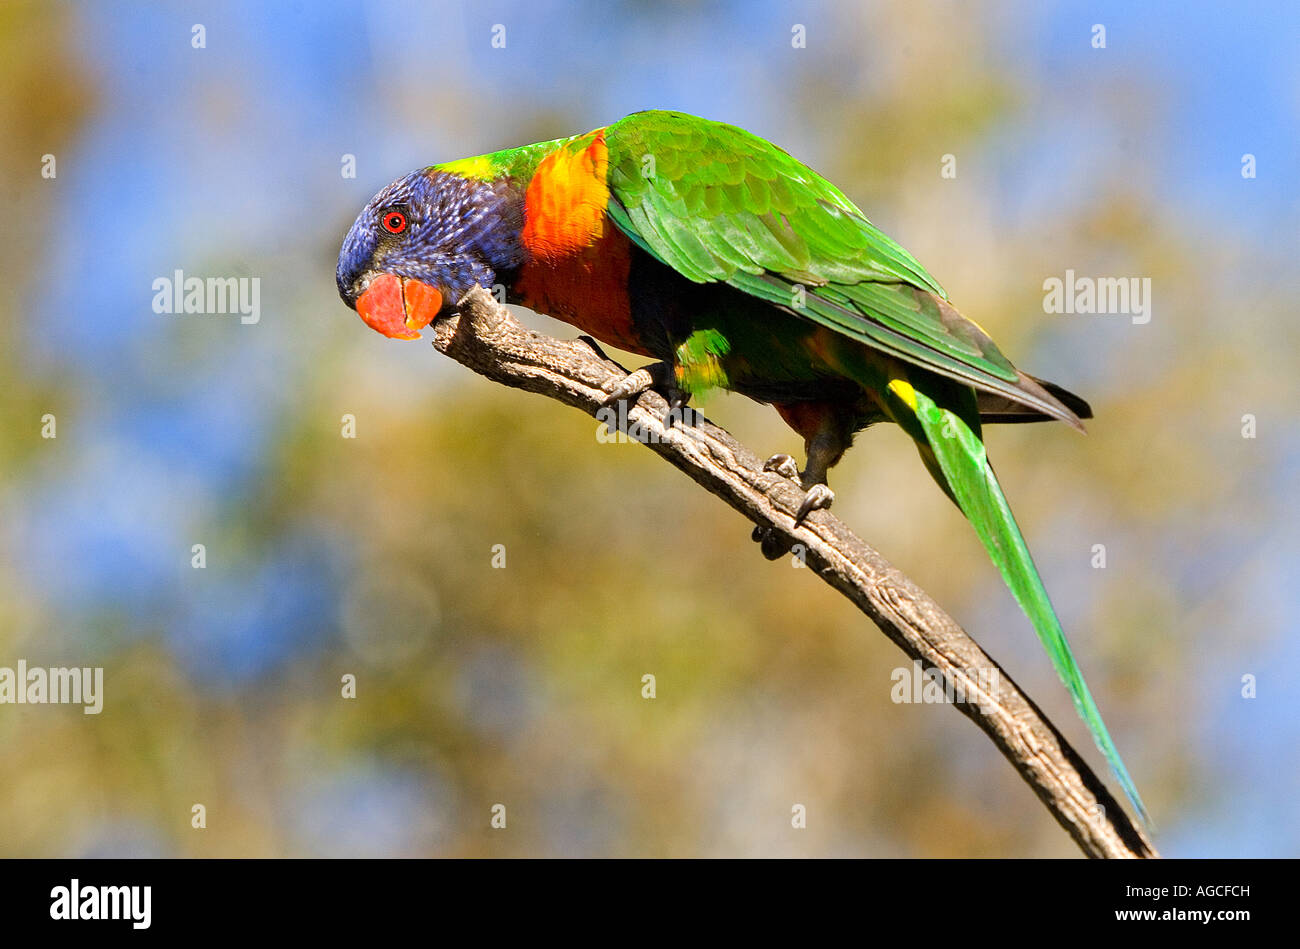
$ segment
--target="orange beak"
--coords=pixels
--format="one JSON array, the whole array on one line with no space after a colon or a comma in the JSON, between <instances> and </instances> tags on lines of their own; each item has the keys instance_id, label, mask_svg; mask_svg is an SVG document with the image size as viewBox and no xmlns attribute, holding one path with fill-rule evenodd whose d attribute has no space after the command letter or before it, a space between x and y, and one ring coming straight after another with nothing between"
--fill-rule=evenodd
<instances>
[{"instance_id":1,"label":"orange beak","mask_svg":"<svg viewBox=\"0 0 1300 949\"><path fill-rule=\"evenodd\" d=\"M391 274L382 274L374 278L356 302L356 308L363 321L373 329L390 338L409 340L419 339L421 330L436 318L442 307L442 294L427 284L408 278L401 278Z\"/></svg>"}]
</instances>

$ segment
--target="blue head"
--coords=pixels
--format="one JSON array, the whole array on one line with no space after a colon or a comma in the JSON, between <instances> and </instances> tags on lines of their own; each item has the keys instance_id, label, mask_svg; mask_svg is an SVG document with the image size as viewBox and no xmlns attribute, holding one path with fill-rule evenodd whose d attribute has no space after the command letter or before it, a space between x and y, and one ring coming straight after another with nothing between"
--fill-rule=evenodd
<instances>
[{"instance_id":1,"label":"blue head","mask_svg":"<svg viewBox=\"0 0 1300 949\"><path fill-rule=\"evenodd\" d=\"M500 275L518 267L522 260L520 237L522 225L521 199L503 182L478 181L449 172L426 169L402 177L379 192L360 213L342 244L335 277L341 298L373 328L390 337L412 339L445 308L454 307L474 284L490 289Z\"/></svg>"}]
</instances>

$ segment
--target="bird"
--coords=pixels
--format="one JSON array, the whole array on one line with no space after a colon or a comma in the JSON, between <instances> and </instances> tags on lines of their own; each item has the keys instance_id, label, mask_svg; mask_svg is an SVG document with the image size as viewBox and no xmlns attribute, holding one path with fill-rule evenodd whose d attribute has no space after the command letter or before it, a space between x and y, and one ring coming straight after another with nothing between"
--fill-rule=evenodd
<instances>
[{"instance_id":1,"label":"bird","mask_svg":"<svg viewBox=\"0 0 1300 949\"><path fill-rule=\"evenodd\" d=\"M775 144L742 128L676 111L641 111L586 133L423 167L383 187L361 211L343 241L335 273L339 296L369 326L389 338L411 340L441 315L452 313L474 285L504 293L504 300L559 319L614 347L656 361L624 378L609 400L632 398L653 387L675 408L713 389L732 391L772 406L804 442L805 467L784 451L769 458L764 468L796 483L804 492L795 525L835 500L826 478L860 431L877 422L894 422L912 438L931 477L971 524L1014 598L1030 621L1076 708L1136 812L1150 826L1146 808L1093 699L985 450L982 425L1058 420L1082 432L1092 413L1088 403L1066 389L1017 369L979 325L958 311L938 282L833 184ZM771 529L757 528L754 535L772 559L789 549Z\"/></svg>"}]
</instances>

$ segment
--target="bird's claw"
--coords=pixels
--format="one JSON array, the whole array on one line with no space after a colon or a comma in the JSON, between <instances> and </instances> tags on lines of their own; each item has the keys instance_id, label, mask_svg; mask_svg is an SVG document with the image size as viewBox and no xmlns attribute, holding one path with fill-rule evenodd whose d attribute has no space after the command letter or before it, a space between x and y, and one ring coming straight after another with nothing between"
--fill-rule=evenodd
<instances>
[{"instance_id":1,"label":"bird's claw","mask_svg":"<svg viewBox=\"0 0 1300 949\"><path fill-rule=\"evenodd\" d=\"M789 480L799 482L800 475L796 461L791 455L784 453L778 453L767 459L763 466L764 472L773 472Z\"/></svg>"},{"instance_id":2,"label":"bird's claw","mask_svg":"<svg viewBox=\"0 0 1300 949\"><path fill-rule=\"evenodd\" d=\"M824 510L830 508L834 500L834 493L825 483L817 483L808 488L804 499L796 515L795 522L796 527L800 526L809 514L816 510Z\"/></svg>"},{"instance_id":3,"label":"bird's claw","mask_svg":"<svg viewBox=\"0 0 1300 949\"><path fill-rule=\"evenodd\" d=\"M637 396L654 386L656 379L649 367L643 367L627 375L609 392L604 401L605 406L612 406L623 400Z\"/></svg>"},{"instance_id":4,"label":"bird's claw","mask_svg":"<svg viewBox=\"0 0 1300 949\"><path fill-rule=\"evenodd\" d=\"M794 482L807 492L796 515L794 526L799 527L812 511L830 508L834 499L834 494L825 483L817 482L805 487L806 481L805 473L801 474L793 457L785 453L778 453L767 459L763 466L764 472L772 472Z\"/></svg>"},{"instance_id":5,"label":"bird's claw","mask_svg":"<svg viewBox=\"0 0 1300 949\"><path fill-rule=\"evenodd\" d=\"M756 525L751 534L752 540L759 543L764 557L769 560L778 560L792 549L793 541L774 528ZM835 495L825 483L816 483L809 487L795 517L794 527L800 527L810 512L830 508ZM780 454L772 456L765 464L764 470L773 472L800 483L800 475L792 458L788 455Z\"/></svg>"},{"instance_id":6,"label":"bird's claw","mask_svg":"<svg viewBox=\"0 0 1300 949\"><path fill-rule=\"evenodd\" d=\"M662 421L666 428L672 428L676 421L681 421L688 425L694 425L693 411L686 408L691 394L678 387L673 382L664 387L664 395L668 405L668 409Z\"/></svg>"},{"instance_id":7,"label":"bird's claw","mask_svg":"<svg viewBox=\"0 0 1300 949\"><path fill-rule=\"evenodd\" d=\"M634 398L651 389L660 392L668 403L668 409L662 421L666 428L671 428L676 420L686 420L687 414L682 411L689 400L689 393L677 386L674 373L671 366L663 362L640 368L624 377L605 398L604 403L606 407L616 406L621 401Z\"/></svg>"}]
</instances>

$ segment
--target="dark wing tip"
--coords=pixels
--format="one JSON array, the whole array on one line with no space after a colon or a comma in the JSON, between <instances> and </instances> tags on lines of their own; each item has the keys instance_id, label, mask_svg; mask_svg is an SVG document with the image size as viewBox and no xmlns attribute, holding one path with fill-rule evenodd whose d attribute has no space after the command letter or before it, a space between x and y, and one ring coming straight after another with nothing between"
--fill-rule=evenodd
<instances>
[{"instance_id":1,"label":"dark wing tip","mask_svg":"<svg viewBox=\"0 0 1300 949\"><path fill-rule=\"evenodd\" d=\"M1017 370L1018 380L1017 388L1032 397L1031 406L1052 417L1059 419L1081 433L1087 433L1082 420L1092 418L1093 414L1090 406L1085 400L1059 385L1041 380Z\"/></svg>"},{"instance_id":2,"label":"dark wing tip","mask_svg":"<svg viewBox=\"0 0 1300 949\"><path fill-rule=\"evenodd\" d=\"M1059 385L1035 378L1034 381L1073 413L1078 419L1090 419L1094 417L1093 412L1088 402L1081 397Z\"/></svg>"}]
</instances>

